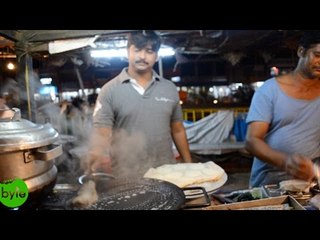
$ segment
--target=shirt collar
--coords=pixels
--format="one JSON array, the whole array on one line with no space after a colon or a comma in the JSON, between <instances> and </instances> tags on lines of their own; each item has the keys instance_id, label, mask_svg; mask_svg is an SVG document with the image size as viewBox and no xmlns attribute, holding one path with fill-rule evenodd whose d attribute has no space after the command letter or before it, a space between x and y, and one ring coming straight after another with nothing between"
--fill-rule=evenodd
<instances>
[{"instance_id":1,"label":"shirt collar","mask_svg":"<svg viewBox=\"0 0 320 240\"><path fill-rule=\"evenodd\" d=\"M131 77L129 76L127 72L128 70L127 66L126 68L124 68L121 72L119 76L119 78L122 84L123 83L130 82ZM160 81L161 79L161 78L153 69L153 76L152 78L156 81Z\"/></svg>"}]
</instances>

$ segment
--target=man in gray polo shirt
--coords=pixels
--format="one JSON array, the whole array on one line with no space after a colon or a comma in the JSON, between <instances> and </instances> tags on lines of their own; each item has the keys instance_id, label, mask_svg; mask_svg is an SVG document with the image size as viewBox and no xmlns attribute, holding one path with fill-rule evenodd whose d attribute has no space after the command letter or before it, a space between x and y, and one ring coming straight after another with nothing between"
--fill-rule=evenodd
<instances>
[{"instance_id":1,"label":"man in gray polo shirt","mask_svg":"<svg viewBox=\"0 0 320 240\"><path fill-rule=\"evenodd\" d=\"M159 76L153 69L158 57L158 51L161 44L159 36L154 31L138 31L130 34L128 41L128 68L124 68L120 74L103 86L97 99L93 116L93 130L89 154L86 160L87 172L101 170L112 173L117 176L126 176L131 175L142 176L151 167L156 167L168 163L175 163L172 147L174 142L184 162L191 162L191 156L182 117L182 112L176 87L173 83Z\"/></svg>"}]
</instances>

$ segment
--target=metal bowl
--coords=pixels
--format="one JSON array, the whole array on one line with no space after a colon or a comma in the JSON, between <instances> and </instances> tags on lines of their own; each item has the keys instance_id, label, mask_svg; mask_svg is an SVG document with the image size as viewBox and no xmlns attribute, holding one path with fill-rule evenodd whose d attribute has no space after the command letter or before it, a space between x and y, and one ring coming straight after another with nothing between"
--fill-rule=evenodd
<instances>
[{"instance_id":1,"label":"metal bowl","mask_svg":"<svg viewBox=\"0 0 320 240\"><path fill-rule=\"evenodd\" d=\"M94 172L96 173L86 174L85 174L79 177L78 180L79 183L82 184L90 180L97 182L108 180L115 179L115 177L111 174L109 174L101 172Z\"/></svg>"}]
</instances>

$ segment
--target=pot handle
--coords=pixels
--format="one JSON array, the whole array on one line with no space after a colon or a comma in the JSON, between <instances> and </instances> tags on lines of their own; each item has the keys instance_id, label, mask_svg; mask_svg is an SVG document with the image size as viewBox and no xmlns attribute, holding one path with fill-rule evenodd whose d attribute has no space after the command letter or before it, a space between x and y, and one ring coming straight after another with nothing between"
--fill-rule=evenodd
<instances>
[{"instance_id":1,"label":"pot handle","mask_svg":"<svg viewBox=\"0 0 320 240\"><path fill-rule=\"evenodd\" d=\"M29 162L34 160L47 161L52 160L55 158L59 157L63 152L61 143L60 145L58 145L53 144L48 146L38 148L32 151L28 151L24 152L24 156L25 162ZM55 147L50 149L49 150L50 147Z\"/></svg>"},{"instance_id":2,"label":"pot handle","mask_svg":"<svg viewBox=\"0 0 320 240\"><path fill-rule=\"evenodd\" d=\"M196 187L185 187L182 189L183 191L188 190L201 190L203 193L205 201L205 203L195 203L197 204L189 203L185 203L182 207L183 209L192 208L200 208L207 207L211 205L211 201L205 188L198 186Z\"/></svg>"}]
</instances>

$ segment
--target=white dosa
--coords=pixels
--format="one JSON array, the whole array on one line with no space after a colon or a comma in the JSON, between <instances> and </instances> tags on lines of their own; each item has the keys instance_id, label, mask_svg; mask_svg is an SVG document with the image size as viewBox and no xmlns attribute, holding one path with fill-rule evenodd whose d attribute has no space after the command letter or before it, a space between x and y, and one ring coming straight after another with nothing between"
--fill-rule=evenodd
<instances>
[{"instance_id":1,"label":"white dosa","mask_svg":"<svg viewBox=\"0 0 320 240\"><path fill-rule=\"evenodd\" d=\"M152 178L167 181L172 183L176 185L181 188L189 186L206 182L216 181L220 180L225 172L220 166L211 161L204 163L187 163L171 164L167 164L160 166L156 168L151 168L145 173L144 178Z\"/></svg>"}]
</instances>

